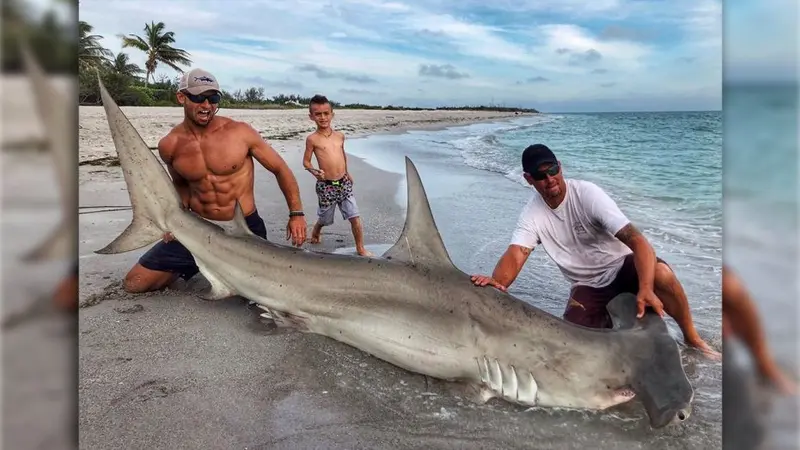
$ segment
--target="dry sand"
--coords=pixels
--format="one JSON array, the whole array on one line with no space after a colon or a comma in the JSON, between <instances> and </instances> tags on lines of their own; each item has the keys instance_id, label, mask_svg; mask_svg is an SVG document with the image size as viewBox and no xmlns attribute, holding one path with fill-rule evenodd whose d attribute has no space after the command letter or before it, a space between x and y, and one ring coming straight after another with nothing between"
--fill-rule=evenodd
<instances>
[{"instance_id":1,"label":"dry sand","mask_svg":"<svg viewBox=\"0 0 800 450\"><path fill-rule=\"evenodd\" d=\"M335 111L334 127L352 138L378 132L395 132L410 128L437 127L505 119L515 117L514 113L463 111L391 111L342 109ZM314 131L314 124L308 117L308 111L303 109L287 110L251 110L222 108L218 114L249 123L269 142L303 139L307 134ZM104 112L101 106L80 106L80 163L106 158L115 154ZM148 145L154 148L162 137L183 120L183 109L176 107L123 107L122 109Z\"/></svg>"}]
</instances>

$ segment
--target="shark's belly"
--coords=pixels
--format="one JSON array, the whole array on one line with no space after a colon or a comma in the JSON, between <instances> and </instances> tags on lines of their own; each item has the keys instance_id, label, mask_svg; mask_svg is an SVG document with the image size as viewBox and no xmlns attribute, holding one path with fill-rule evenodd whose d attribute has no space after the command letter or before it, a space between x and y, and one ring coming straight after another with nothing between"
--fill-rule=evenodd
<instances>
[{"instance_id":1,"label":"shark's belly","mask_svg":"<svg viewBox=\"0 0 800 450\"><path fill-rule=\"evenodd\" d=\"M474 345L470 345L469 331L456 321L446 321L436 310L422 311L401 308L385 309L376 304L374 308L356 309L317 315L309 320L309 331L329 337L354 347L406 370L448 380L463 379L474 380L477 371L474 359L477 350Z\"/></svg>"}]
</instances>

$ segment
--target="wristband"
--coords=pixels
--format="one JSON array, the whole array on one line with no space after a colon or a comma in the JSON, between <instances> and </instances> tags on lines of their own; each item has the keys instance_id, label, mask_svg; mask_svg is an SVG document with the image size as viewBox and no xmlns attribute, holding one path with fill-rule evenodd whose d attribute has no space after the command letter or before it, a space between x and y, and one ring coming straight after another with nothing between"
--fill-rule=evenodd
<instances>
[{"instance_id":1,"label":"wristband","mask_svg":"<svg viewBox=\"0 0 800 450\"><path fill-rule=\"evenodd\" d=\"M292 217L304 216L304 212L302 211L290 211L289 216Z\"/></svg>"}]
</instances>

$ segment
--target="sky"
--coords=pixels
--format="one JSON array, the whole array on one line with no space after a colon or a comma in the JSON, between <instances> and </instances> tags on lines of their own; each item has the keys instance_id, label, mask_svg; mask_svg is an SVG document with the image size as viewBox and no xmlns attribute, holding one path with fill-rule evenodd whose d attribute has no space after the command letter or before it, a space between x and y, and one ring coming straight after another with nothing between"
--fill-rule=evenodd
<instances>
[{"instance_id":1,"label":"sky","mask_svg":"<svg viewBox=\"0 0 800 450\"><path fill-rule=\"evenodd\" d=\"M496 0L489 2L474 0L244 0L218 1L80 0L79 15L105 37L101 43L114 52L124 51L143 68L145 55L136 49L122 49L118 34L142 34L145 22L162 21L176 34L176 46L190 52L193 65L211 71L226 91L263 86L266 95L297 93L308 97L319 92L338 102L420 106L497 105L535 108L545 112L699 110L721 110L724 53L726 80L793 77L796 71L797 45L774 46L773 39L796 39L797 9L795 0L727 0L724 31L722 0ZM177 72L161 64L155 74L175 77ZM723 45L723 37L736 45Z\"/></svg>"}]
</instances>

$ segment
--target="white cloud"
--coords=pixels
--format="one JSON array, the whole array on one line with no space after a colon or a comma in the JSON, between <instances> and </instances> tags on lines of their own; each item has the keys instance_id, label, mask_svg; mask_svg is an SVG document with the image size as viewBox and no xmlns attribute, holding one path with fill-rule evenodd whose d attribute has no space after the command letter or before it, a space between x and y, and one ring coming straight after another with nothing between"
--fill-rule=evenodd
<instances>
[{"instance_id":1,"label":"white cloud","mask_svg":"<svg viewBox=\"0 0 800 450\"><path fill-rule=\"evenodd\" d=\"M562 24L540 26L539 31L544 37L546 43L541 47L544 51L555 54L562 53L562 55L586 54L593 51L600 55L598 61L602 61L601 65L609 65L618 70L635 70L641 67L644 58L650 55L651 51L646 45L631 42L618 40L614 41L602 41L592 36L585 30L575 25ZM570 52L563 53L564 49Z\"/></svg>"},{"instance_id":2,"label":"white cloud","mask_svg":"<svg viewBox=\"0 0 800 450\"><path fill-rule=\"evenodd\" d=\"M713 63L721 37L720 0L683 0L646 4L633 0L602 0L594 3L575 0L503 1L491 4L498 17L482 21L469 13L470 8L490 4L473 0L454 1L314 0L238 0L226 3L204 0L162 2L153 0L127 1L81 0L81 19L95 26L95 32L106 37L102 44L115 52L122 51L118 34L142 34L145 23L162 20L176 34L177 46L190 52L194 66L202 66L218 76L226 89L246 88L253 79L263 80L267 91L285 89L289 80L303 87L303 93L322 91L341 94L352 101L395 102L400 98L463 99L497 98L508 103L545 98L555 101L613 95L650 95L654 92L693 92L718 86L720 64ZM642 20L681 33L683 44L602 38L594 20ZM452 65L451 73L470 74L466 77L420 77L420 65L441 66ZM551 22L536 21L523 27L516 12L547 12ZM134 49L125 49L134 63L144 66L144 54ZM544 83L528 84L516 82L538 77L549 79ZM169 68L159 67L158 74L177 75ZM590 72L596 68L608 69L602 77ZM673 64L681 58L694 64ZM599 87L603 83L616 83L610 87Z\"/></svg>"}]
</instances>

